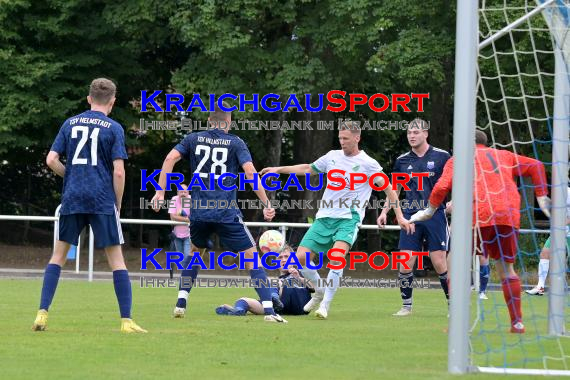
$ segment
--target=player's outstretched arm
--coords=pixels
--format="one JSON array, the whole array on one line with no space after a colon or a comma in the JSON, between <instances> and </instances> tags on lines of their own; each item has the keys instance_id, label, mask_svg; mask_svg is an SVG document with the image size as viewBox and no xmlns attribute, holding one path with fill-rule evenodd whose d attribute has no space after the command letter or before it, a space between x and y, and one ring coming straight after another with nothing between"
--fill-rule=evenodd
<instances>
[{"instance_id":1,"label":"player's outstretched arm","mask_svg":"<svg viewBox=\"0 0 570 380\"><path fill-rule=\"evenodd\" d=\"M158 212L160 209L159 205L157 201L163 201L165 195L166 179L167 173L172 173L173 169L175 165L182 157L181 153L175 149L172 149L166 157L163 163L161 172L159 178L159 185L162 190L157 190L154 196L151 201L152 203L152 207L155 212Z\"/></svg>"},{"instance_id":2,"label":"player's outstretched arm","mask_svg":"<svg viewBox=\"0 0 570 380\"><path fill-rule=\"evenodd\" d=\"M61 177L64 177L65 173L65 167L62 163L59 158L59 154L58 153L54 151L50 151L47 156L46 159L46 163L51 170L55 173Z\"/></svg>"},{"instance_id":3,"label":"player's outstretched arm","mask_svg":"<svg viewBox=\"0 0 570 380\"><path fill-rule=\"evenodd\" d=\"M312 175L318 174L317 173L310 164L301 164L297 165L290 166L272 167L268 167L261 170L260 175L262 176L268 173L287 174L304 174L309 173Z\"/></svg>"},{"instance_id":4,"label":"player's outstretched arm","mask_svg":"<svg viewBox=\"0 0 570 380\"><path fill-rule=\"evenodd\" d=\"M257 191L253 185L254 184L250 184L253 188L256 195L260 200L264 204L270 206L263 209L264 219L270 221L274 218L275 214L275 210L269 205L269 200L265 191L262 185L261 178L259 175L258 177ZM245 173L246 178L249 180L253 179L254 175L257 171L254 166L252 162L248 161L241 166Z\"/></svg>"},{"instance_id":5,"label":"player's outstretched arm","mask_svg":"<svg viewBox=\"0 0 570 380\"><path fill-rule=\"evenodd\" d=\"M116 208L120 213L125 183L125 178L124 159L117 159L113 161L113 186L116 198Z\"/></svg>"}]
</instances>

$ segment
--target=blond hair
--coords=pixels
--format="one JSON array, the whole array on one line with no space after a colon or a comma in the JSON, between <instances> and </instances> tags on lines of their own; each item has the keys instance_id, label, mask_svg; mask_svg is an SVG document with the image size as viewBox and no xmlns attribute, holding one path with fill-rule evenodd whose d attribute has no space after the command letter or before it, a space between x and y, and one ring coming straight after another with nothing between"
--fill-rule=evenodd
<instances>
[{"instance_id":1,"label":"blond hair","mask_svg":"<svg viewBox=\"0 0 570 380\"><path fill-rule=\"evenodd\" d=\"M90 86L89 95L94 103L101 105L105 105L109 104L111 100L115 97L116 91L116 85L111 80L104 78L97 78L92 81Z\"/></svg>"},{"instance_id":2,"label":"blond hair","mask_svg":"<svg viewBox=\"0 0 570 380\"><path fill-rule=\"evenodd\" d=\"M339 126L339 130L348 130L352 132L354 134L360 135L361 134L361 130L358 122L350 121L343 121L345 122L341 122Z\"/></svg>"}]
</instances>

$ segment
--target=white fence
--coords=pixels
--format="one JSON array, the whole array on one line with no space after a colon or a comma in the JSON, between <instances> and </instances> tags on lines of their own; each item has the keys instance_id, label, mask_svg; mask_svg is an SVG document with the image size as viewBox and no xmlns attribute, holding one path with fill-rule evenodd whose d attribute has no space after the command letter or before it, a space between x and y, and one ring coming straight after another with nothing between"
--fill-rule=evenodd
<instances>
[{"instance_id":1,"label":"white fence","mask_svg":"<svg viewBox=\"0 0 570 380\"><path fill-rule=\"evenodd\" d=\"M57 239L58 219L58 215L60 206L58 206L54 216L30 216L8 215L0 215L0 220L44 222L54 222L54 232L53 236L54 246ZM274 222L244 222L247 227L270 227L279 228L285 237L288 228L307 228L312 225L309 223L296 223ZM177 222L169 220L139 219L120 219L122 224L162 225L187 225L183 222ZM88 266L88 281L93 281L94 245L94 235L90 227L89 231ZM544 234L549 234L551 230L521 229L519 233L524 234L535 233ZM474 276L475 285L477 285L479 280L478 271L478 263L477 256L474 256L474 265L476 269L474 272ZM79 269L80 249L81 241L79 240L76 252L76 273L79 273ZM400 226L387 225L380 231L400 231ZM377 225L361 225L360 230L380 230Z\"/></svg>"}]
</instances>

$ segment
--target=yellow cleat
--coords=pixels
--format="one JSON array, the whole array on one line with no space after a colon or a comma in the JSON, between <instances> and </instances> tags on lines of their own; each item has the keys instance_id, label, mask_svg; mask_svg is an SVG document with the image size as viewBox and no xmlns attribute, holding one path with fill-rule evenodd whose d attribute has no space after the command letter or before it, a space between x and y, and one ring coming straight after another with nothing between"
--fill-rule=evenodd
<instances>
[{"instance_id":1,"label":"yellow cleat","mask_svg":"<svg viewBox=\"0 0 570 380\"><path fill-rule=\"evenodd\" d=\"M37 315L32 327L33 332L34 331L45 331L47 327L48 310L40 309L37 313Z\"/></svg>"},{"instance_id":2,"label":"yellow cleat","mask_svg":"<svg viewBox=\"0 0 570 380\"><path fill-rule=\"evenodd\" d=\"M137 325L132 319L126 318L122 318L121 321L121 332L126 333L147 333L147 330L144 329Z\"/></svg>"}]
</instances>

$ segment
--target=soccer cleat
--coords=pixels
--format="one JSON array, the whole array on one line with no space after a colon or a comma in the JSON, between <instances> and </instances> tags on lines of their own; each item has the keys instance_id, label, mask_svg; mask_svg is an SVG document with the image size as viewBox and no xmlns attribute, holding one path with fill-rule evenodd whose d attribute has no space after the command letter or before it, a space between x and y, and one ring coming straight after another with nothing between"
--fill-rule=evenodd
<instances>
[{"instance_id":1,"label":"soccer cleat","mask_svg":"<svg viewBox=\"0 0 570 380\"><path fill-rule=\"evenodd\" d=\"M41 310L38 310L36 318L33 324L32 329L34 331L45 331L47 327L47 325L48 311L44 309L39 309Z\"/></svg>"},{"instance_id":2,"label":"soccer cleat","mask_svg":"<svg viewBox=\"0 0 570 380\"><path fill-rule=\"evenodd\" d=\"M511 326L510 332L512 333L516 333L520 334L525 333L525 328L522 322L517 322L517 323Z\"/></svg>"},{"instance_id":3,"label":"soccer cleat","mask_svg":"<svg viewBox=\"0 0 570 380\"><path fill-rule=\"evenodd\" d=\"M287 320L286 320L279 315L277 314L270 314L264 316L264 321L268 322L279 323L288 323Z\"/></svg>"},{"instance_id":4,"label":"soccer cleat","mask_svg":"<svg viewBox=\"0 0 570 380\"><path fill-rule=\"evenodd\" d=\"M215 309L216 314L219 315L235 315L235 308L231 306L227 305L221 305Z\"/></svg>"},{"instance_id":5,"label":"soccer cleat","mask_svg":"<svg viewBox=\"0 0 570 380\"><path fill-rule=\"evenodd\" d=\"M185 316L186 309L184 308L179 307L175 307L174 311L173 312L173 317L176 318L184 318Z\"/></svg>"},{"instance_id":6,"label":"soccer cleat","mask_svg":"<svg viewBox=\"0 0 570 380\"><path fill-rule=\"evenodd\" d=\"M303 309L306 313L310 313L310 312L315 310L318 308L324 297L324 291L323 293L317 292L315 292L312 297L310 301L303 307Z\"/></svg>"},{"instance_id":7,"label":"soccer cleat","mask_svg":"<svg viewBox=\"0 0 570 380\"><path fill-rule=\"evenodd\" d=\"M322 302L318 309L315 313L316 317L320 319L327 319L328 315L328 309Z\"/></svg>"},{"instance_id":8,"label":"soccer cleat","mask_svg":"<svg viewBox=\"0 0 570 380\"><path fill-rule=\"evenodd\" d=\"M488 300L488 298L485 293L481 292L480 294L479 292L479 299L482 300Z\"/></svg>"},{"instance_id":9,"label":"soccer cleat","mask_svg":"<svg viewBox=\"0 0 570 380\"><path fill-rule=\"evenodd\" d=\"M403 317L411 315L412 311L411 308L407 307L402 307L399 311L393 314L393 316Z\"/></svg>"},{"instance_id":10,"label":"soccer cleat","mask_svg":"<svg viewBox=\"0 0 570 380\"><path fill-rule=\"evenodd\" d=\"M121 332L124 333L147 333L147 330L144 329L137 325L132 319L128 318L121 318Z\"/></svg>"},{"instance_id":11,"label":"soccer cleat","mask_svg":"<svg viewBox=\"0 0 570 380\"><path fill-rule=\"evenodd\" d=\"M284 305L280 298L278 294L274 293L273 295L272 293L272 299L273 307L274 311L278 313L283 311L284 307Z\"/></svg>"},{"instance_id":12,"label":"soccer cleat","mask_svg":"<svg viewBox=\"0 0 570 380\"><path fill-rule=\"evenodd\" d=\"M544 296L544 289L543 287L535 286L534 288L530 290L526 290L525 292L530 295Z\"/></svg>"}]
</instances>

